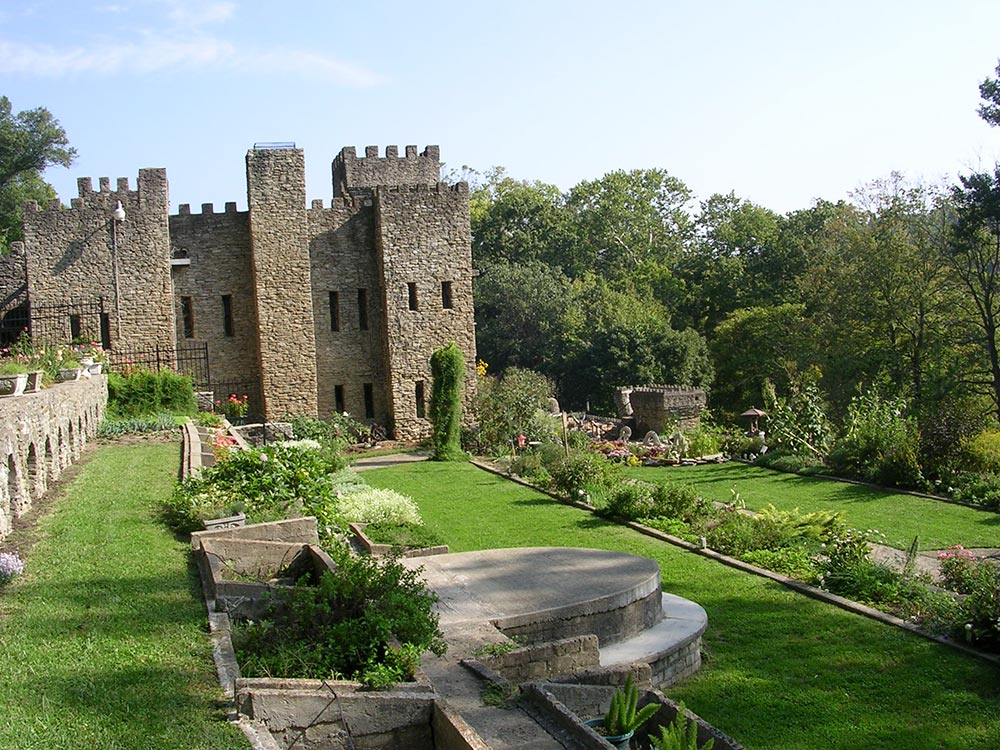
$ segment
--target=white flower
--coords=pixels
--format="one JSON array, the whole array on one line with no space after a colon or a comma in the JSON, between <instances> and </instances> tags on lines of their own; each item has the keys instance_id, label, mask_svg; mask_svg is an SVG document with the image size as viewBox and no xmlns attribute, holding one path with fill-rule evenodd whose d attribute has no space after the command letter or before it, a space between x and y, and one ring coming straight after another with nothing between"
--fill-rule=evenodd
<instances>
[{"instance_id":1,"label":"white flower","mask_svg":"<svg viewBox=\"0 0 1000 750\"><path fill-rule=\"evenodd\" d=\"M266 454L261 452L260 457L261 462L267 462L268 458Z\"/></svg>"}]
</instances>

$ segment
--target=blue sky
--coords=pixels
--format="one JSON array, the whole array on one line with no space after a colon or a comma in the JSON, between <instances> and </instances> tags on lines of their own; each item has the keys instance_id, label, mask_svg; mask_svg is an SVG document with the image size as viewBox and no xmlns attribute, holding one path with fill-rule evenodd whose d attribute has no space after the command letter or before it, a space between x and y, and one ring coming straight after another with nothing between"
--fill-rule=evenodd
<instances>
[{"instance_id":1,"label":"blue sky","mask_svg":"<svg viewBox=\"0 0 1000 750\"><path fill-rule=\"evenodd\" d=\"M76 177L135 177L140 167L167 167L172 205L235 202L245 208L244 154L257 141L293 141L306 152L308 198L331 198L330 162L342 146L438 144L449 168L504 166L513 177L554 183L564 190L615 169L661 167L688 184L700 199L729 191L779 212L808 207L817 198L838 200L863 183L897 170L915 179L937 182L1000 160L1000 129L991 129L976 116L979 81L992 74L1000 54L1000 2L964 0L685 2L670 0L634 2L472 2L270 2L194 0L9 0L0 5L0 89L17 111L44 105L61 121L80 156L74 166L45 174L66 202L76 194Z\"/></svg>"}]
</instances>

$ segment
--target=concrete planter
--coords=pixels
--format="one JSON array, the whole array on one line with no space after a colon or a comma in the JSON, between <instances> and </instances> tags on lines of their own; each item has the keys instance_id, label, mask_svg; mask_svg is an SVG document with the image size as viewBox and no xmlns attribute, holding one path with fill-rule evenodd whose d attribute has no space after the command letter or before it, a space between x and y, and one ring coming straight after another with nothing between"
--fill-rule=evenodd
<instances>
[{"instance_id":1,"label":"concrete planter","mask_svg":"<svg viewBox=\"0 0 1000 750\"><path fill-rule=\"evenodd\" d=\"M41 390L44 373L43 371L34 371L27 374L27 379L24 391L26 393L36 393Z\"/></svg>"},{"instance_id":2,"label":"concrete planter","mask_svg":"<svg viewBox=\"0 0 1000 750\"><path fill-rule=\"evenodd\" d=\"M62 382L74 382L80 380L82 372L81 368L65 368L59 370L59 380Z\"/></svg>"},{"instance_id":3,"label":"concrete planter","mask_svg":"<svg viewBox=\"0 0 1000 750\"><path fill-rule=\"evenodd\" d=\"M23 394L28 376L26 372L21 374L5 375L0 375L0 397L14 397Z\"/></svg>"}]
</instances>

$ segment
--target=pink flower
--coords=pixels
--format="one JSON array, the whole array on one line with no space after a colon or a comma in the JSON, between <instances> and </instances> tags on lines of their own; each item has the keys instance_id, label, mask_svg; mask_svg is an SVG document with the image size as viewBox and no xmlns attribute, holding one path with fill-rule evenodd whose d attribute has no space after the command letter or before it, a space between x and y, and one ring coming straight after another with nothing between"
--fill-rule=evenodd
<instances>
[{"instance_id":1,"label":"pink flower","mask_svg":"<svg viewBox=\"0 0 1000 750\"><path fill-rule=\"evenodd\" d=\"M261 452L260 457L261 462L267 462L268 459L266 454L262 453Z\"/></svg>"}]
</instances>

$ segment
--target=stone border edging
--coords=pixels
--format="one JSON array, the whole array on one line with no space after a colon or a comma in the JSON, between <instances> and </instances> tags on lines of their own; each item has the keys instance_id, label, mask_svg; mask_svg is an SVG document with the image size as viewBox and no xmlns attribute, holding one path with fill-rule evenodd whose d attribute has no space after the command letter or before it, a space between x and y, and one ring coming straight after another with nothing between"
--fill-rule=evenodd
<instances>
[{"instance_id":1,"label":"stone border edging","mask_svg":"<svg viewBox=\"0 0 1000 750\"><path fill-rule=\"evenodd\" d=\"M926 632L910 622L816 587L709 549L704 549L683 539L633 521L622 524L647 536L663 541L745 572L772 580L798 593L883 623L900 628L917 635L996 665L1000 665L1000 656L986 653L946 637ZM522 479L511 477L500 470L483 462L474 459L469 462L483 470L543 493L563 504L593 513L597 511L596 507L587 503L569 500L534 485Z\"/></svg>"}]
</instances>

